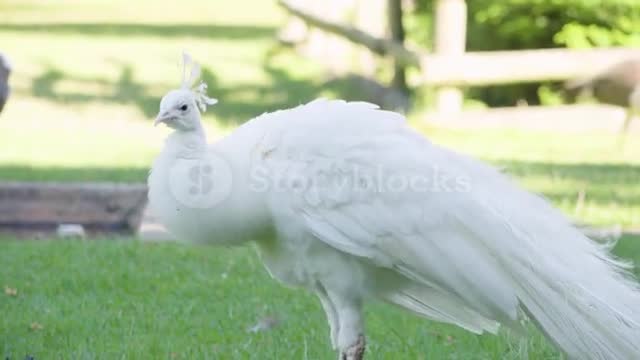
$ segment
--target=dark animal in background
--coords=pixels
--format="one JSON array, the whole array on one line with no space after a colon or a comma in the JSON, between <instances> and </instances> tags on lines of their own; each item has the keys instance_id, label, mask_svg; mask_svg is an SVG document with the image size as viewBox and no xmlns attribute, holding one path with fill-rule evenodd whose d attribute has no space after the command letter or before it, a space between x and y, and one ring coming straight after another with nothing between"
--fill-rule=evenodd
<instances>
[{"instance_id":1,"label":"dark animal in background","mask_svg":"<svg viewBox=\"0 0 640 360\"><path fill-rule=\"evenodd\" d=\"M10 89L9 88L8 79L11 71L11 67L7 58L0 52L0 113L1 113L7 100L9 96Z\"/></svg>"},{"instance_id":2,"label":"dark animal in background","mask_svg":"<svg viewBox=\"0 0 640 360\"><path fill-rule=\"evenodd\" d=\"M570 101L574 101L580 94L588 92L597 100L602 103L623 107L627 109L627 114L622 131L625 132L629 126L634 115L640 115L640 58L623 61L589 78L572 80L565 84L566 93Z\"/></svg>"}]
</instances>

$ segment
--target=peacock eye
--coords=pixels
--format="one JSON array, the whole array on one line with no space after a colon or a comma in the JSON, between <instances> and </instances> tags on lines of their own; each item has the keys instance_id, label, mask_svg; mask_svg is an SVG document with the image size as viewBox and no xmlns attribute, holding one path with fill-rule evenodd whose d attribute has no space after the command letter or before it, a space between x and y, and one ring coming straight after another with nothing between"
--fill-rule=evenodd
<instances>
[{"instance_id":1,"label":"peacock eye","mask_svg":"<svg viewBox=\"0 0 640 360\"><path fill-rule=\"evenodd\" d=\"M182 111L186 111L188 109L188 105L184 104L185 105L182 105L179 109Z\"/></svg>"}]
</instances>

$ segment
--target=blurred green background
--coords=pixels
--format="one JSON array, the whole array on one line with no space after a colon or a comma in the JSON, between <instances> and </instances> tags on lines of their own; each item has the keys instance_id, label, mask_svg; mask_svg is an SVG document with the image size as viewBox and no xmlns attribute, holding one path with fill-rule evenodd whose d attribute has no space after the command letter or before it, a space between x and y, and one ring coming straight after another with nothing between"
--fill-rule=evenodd
<instances>
[{"instance_id":1,"label":"blurred green background","mask_svg":"<svg viewBox=\"0 0 640 360\"><path fill-rule=\"evenodd\" d=\"M578 49L619 46L640 47L640 2L633 0L476 0L467 2L468 12L467 50L474 51L509 50L549 48L563 48ZM563 100L558 92L559 84L551 82L509 85L469 89L466 96L491 106L512 106L523 100L530 104L557 104ZM416 0L416 10L408 19L408 36L418 44L430 44L432 39L431 28L433 21L433 6L436 0Z\"/></svg>"}]
</instances>

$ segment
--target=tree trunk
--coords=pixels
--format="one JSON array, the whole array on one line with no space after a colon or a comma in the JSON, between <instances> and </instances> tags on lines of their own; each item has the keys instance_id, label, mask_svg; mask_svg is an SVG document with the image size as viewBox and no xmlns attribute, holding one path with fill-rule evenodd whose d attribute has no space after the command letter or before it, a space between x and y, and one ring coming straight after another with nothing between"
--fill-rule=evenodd
<instances>
[{"instance_id":1,"label":"tree trunk","mask_svg":"<svg viewBox=\"0 0 640 360\"><path fill-rule=\"evenodd\" d=\"M399 44L404 45L405 33L403 23L402 0L388 0L388 21L391 38L391 40ZM392 82L392 86L406 94L408 90L406 79L405 67L400 63L394 59L394 73Z\"/></svg>"}]
</instances>

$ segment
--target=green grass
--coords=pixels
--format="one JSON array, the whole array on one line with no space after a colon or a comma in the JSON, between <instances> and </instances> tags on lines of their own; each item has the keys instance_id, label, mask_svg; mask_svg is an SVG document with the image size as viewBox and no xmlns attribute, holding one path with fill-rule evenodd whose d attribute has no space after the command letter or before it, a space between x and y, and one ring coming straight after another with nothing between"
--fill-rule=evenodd
<instances>
[{"instance_id":1,"label":"green grass","mask_svg":"<svg viewBox=\"0 0 640 360\"><path fill-rule=\"evenodd\" d=\"M329 359L333 357L328 340L328 328L321 308L315 297L300 290L285 288L271 280L253 252L249 248L229 249L141 243L136 241L107 239L87 242L73 241L14 241L5 239L0 244L0 285L17 289L18 296L0 295L0 358L21 359L30 354L37 359L231 359ZM559 356L536 331L526 337L520 339L505 331L498 336L488 335L476 336L455 327L426 321L384 305L374 303L367 307L366 317L371 359L525 359L555 359ZM640 263L640 239L625 238L620 242L617 253ZM274 316L282 320L277 327L264 332L250 333L246 330L265 316ZM42 324L42 329L31 330L32 323Z\"/></svg>"}]
</instances>

